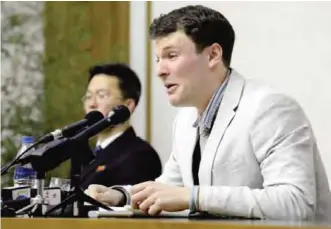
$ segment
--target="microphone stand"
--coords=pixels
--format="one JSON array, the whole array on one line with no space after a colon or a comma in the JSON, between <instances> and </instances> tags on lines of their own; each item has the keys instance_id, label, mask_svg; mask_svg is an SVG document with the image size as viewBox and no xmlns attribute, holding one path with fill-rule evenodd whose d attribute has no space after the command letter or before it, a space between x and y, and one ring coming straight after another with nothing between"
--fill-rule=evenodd
<instances>
[{"instance_id":1,"label":"microphone stand","mask_svg":"<svg viewBox=\"0 0 331 229\"><path fill-rule=\"evenodd\" d=\"M79 152L74 152L71 158L71 194L64 200L59 204L54 206L46 211L45 216L46 216L58 209L63 208L70 204L73 204L73 217L85 217L83 210L84 202L86 202L95 206L103 208L108 210L112 210L109 207L101 203L87 195L84 192L80 186L81 178L80 176L82 168L82 154L88 153L91 151L88 145L88 142L78 141L76 145L77 146L76 151Z\"/></svg>"},{"instance_id":2,"label":"microphone stand","mask_svg":"<svg viewBox=\"0 0 331 229\"><path fill-rule=\"evenodd\" d=\"M37 171L37 177L36 181L37 185L37 195L33 198L31 198L31 204L26 206L19 210L15 212L16 215L25 214L26 211L28 211L28 213L29 217L33 216L36 217L40 216L39 217L43 216L46 210L48 204L46 200L44 198L44 186L45 172L43 172Z\"/></svg>"}]
</instances>

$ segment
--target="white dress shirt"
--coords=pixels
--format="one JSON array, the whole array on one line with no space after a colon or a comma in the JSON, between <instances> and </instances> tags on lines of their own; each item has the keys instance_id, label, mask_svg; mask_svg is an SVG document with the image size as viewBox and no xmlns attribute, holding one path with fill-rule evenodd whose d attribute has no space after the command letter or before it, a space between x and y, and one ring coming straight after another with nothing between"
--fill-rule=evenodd
<instances>
[{"instance_id":1,"label":"white dress shirt","mask_svg":"<svg viewBox=\"0 0 331 229\"><path fill-rule=\"evenodd\" d=\"M100 146L103 150L104 149L110 144L123 134L125 132L119 132L113 135L111 135L105 139L101 140L103 141L98 140L96 146Z\"/></svg>"}]
</instances>

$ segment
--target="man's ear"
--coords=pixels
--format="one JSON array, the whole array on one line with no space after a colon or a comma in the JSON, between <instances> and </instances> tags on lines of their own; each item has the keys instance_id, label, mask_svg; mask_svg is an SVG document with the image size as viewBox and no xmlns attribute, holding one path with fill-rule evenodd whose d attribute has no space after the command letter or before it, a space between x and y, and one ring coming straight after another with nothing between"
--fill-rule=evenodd
<instances>
[{"instance_id":1,"label":"man's ear","mask_svg":"<svg viewBox=\"0 0 331 229\"><path fill-rule=\"evenodd\" d=\"M127 106L130 111L131 115L132 114L136 107L135 101L132 99L127 99L124 101L124 105Z\"/></svg>"},{"instance_id":2,"label":"man's ear","mask_svg":"<svg viewBox=\"0 0 331 229\"><path fill-rule=\"evenodd\" d=\"M211 68L214 68L216 66L221 62L222 62L222 58L223 52L222 48L219 44L215 43L208 47L209 60L208 60L210 69Z\"/></svg>"}]
</instances>

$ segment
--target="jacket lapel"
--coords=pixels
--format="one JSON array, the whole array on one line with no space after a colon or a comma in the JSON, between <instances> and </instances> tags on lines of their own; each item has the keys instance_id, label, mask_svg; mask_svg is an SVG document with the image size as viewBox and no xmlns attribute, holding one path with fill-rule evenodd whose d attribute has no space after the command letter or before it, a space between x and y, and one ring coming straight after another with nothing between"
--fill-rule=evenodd
<instances>
[{"instance_id":1,"label":"jacket lapel","mask_svg":"<svg viewBox=\"0 0 331 229\"><path fill-rule=\"evenodd\" d=\"M194 127L193 124L197 119L198 115L196 108L191 107L189 108L183 108L180 114L182 117L178 118L177 128L185 128L185 132L180 132L179 131L180 135L175 137L180 144L176 144L181 148L177 148L178 152L184 152L186 153L181 153L177 155L178 159L180 162L180 166L183 166L184 169L181 171L184 172L185 170L185 174L182 174L183 183L188 186L193 185L192 168L193 155L196 143L197 137L197 128Z\"/></svg>"},{"instance_id":2,"label":"jacket lapel","mask_svg":"<svg viewBox=\"0 0 331 229\"><path fill-rule=\"evenodd\" d=\"M201 158L201 162L199 172L199 177L200 185L212 185L212 170L214 161L218 147L221 142L227 128L230 124L235 115L235 112L238 106L242 93L244 86L244 79L233 69L229 81L227 87L224 92L224 95L217 114L214 125L211 132L205 147L202 153ZM226 151L221 153L227 153Z\"/></svg>"},{"instance_id":3,"label":"jacket lapel","mask_svg":"<svg viewBox=\"0 0 331 229\"><path fill-rule=\"evenodd\" d=\"M193 127L193 122L191 122L191 127L189 128L192 128L191 131L187 131L186 136L186 142L188 143L187 146L188 147L187 150L188 154L187 158L184 158L184 159L188 169L189 167L188 174L185 176L183 176L183 179L187 180L183 182L186 184L193 184L192 169L193 155L196 145L198 135L197 130L197 128Z\"/></svg>"}]
</instances>

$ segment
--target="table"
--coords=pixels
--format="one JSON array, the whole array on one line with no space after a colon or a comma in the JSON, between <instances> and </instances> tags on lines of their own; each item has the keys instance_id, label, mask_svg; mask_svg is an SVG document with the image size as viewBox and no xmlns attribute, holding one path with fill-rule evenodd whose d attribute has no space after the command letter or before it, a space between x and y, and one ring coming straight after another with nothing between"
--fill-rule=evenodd
<instances>
[{"instance_id":1,"label":"table","mask_svg":"<svg viewBox=\"0 0 331 229\"><path fill-rule=\"evenodd\" d=\"M170 219L150 219L142 218L144 219L131 218L108 218L94 219L85 218L87 219L79 218L1 218L1 228L4 229L113 229L140 229L138 228L147 229L217 229L221 228L240 229L283 229L287 228L294 229L302 227L307 228L311 228L322 229L331 228L331 223L301 222L291 222L251 220L199 220L177 219L172 218Z\"/></svg>"}]
</instances>

